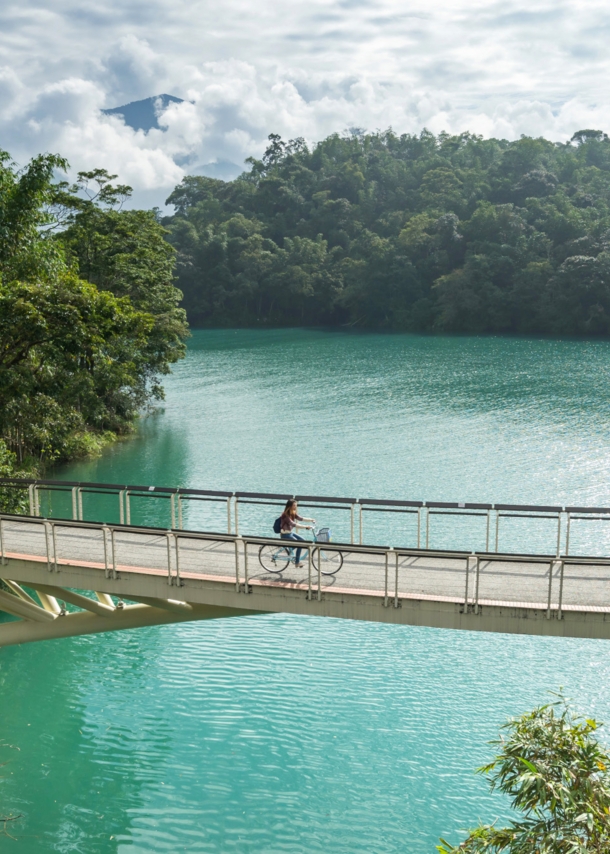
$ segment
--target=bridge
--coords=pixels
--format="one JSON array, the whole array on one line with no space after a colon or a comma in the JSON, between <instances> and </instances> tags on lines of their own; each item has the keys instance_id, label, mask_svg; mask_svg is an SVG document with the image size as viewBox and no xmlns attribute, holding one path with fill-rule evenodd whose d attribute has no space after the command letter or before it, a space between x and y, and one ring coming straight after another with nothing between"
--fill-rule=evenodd
<instances>
[{"instance_id":1,"label":"bridge","mask_svg":"<svg viewBox=\"0 0 610 854\"><path fill-rule=\"evenodd\" d=\"M282 573L270 572L258 560L262 546L280 547L282 541L264 534L289 495L110 484L0 479L0 502L9 512L0 513L0 609L6 616L0 623L0 646L176 622L280 612L444 628L554 636L610 638L610 558L595 553L610 535L610 508L458 503L301 496L298 503L306 514L320 511L339 533L339 540L328 543L305 542L302 570L290 563ZM393 546L364 543L365 529L397 538ZM341 554L344 563L335 575L325 575L323 559ZM530 549L509 548L525 543ZM454 540L461 548L446 547Z\"/></svg>"}]
</instances>

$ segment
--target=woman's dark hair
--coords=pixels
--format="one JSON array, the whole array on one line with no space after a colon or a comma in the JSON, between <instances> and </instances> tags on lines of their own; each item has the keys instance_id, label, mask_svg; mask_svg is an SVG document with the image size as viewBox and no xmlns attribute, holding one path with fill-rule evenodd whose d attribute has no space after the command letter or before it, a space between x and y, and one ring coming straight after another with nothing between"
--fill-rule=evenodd
<instances>
[{"instance_id":1,"label":"woman's dark hair","mask_svg":"<svg viewBox=\"0 0 610 854\"><path fill-rule=\"evenodd\" d=\"M282 515L286 515L292 518L296 515L296 511L297 503L296 499L289 499L286 504L285 508Z\"/></svg>"}]
</instances>

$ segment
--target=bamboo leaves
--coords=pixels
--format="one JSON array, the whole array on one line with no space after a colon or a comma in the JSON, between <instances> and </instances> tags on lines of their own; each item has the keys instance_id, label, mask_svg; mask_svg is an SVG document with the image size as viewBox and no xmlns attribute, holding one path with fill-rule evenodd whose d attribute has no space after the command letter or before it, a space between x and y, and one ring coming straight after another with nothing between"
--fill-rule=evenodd
<instances>
[{"instance_id":1,"label":"bamboo leaves","mask_svg":"<svg viewBox=\"0 0 610 854\"><path fill-rule=\"evenodd\" d=\"M479 854L479 852L517 854L601 854L610 850L610 779L608 754L593 735L600 725L594 719L583 719L575 715L562 697L558 702L540 707L506 724L504 728L505 737L491 744L499 751L494 761L478 771L488 777L490 788L501 791L510 798L511 806L522 815L505 828L498 828L494 825L482 825L471 831L465 841L455 847L442 838L437 850L443 854Z\"/></svg>"}]
</instances>

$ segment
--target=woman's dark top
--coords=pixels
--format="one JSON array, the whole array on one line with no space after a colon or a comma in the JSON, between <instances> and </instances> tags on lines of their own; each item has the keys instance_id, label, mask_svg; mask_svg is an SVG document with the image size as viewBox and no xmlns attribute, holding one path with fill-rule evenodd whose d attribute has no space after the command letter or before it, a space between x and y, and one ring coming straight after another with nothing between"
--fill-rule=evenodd
<instances>
[{"instance_id":1,"label":"woman's dark top","mask_svg":"<svg viewBox=\"0 0 610 854\"><path fill-rule=\"evenodd\" d=\"M297 515L293 517L286 512L281 515L280 527L282 532L292 532L295 526L297 521L302 521L304 517Z\"/></svg>"}]
</instances>

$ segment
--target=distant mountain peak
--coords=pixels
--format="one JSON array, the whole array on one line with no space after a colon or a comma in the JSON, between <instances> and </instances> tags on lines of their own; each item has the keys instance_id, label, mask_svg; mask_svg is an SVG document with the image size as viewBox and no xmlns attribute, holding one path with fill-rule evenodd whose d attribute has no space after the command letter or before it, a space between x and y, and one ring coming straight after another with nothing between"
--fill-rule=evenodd
<instances>
[{"instance_id":1,"label":"distant mountain peak","mask_svg":"<svg viewBox=\"0 0 610 854\"><path fill-rule=\"evenodd\" d=\"M141 100L132 102L122 106L101 110L106 115L115 115L122 116L126 125L136 131L141 130L147 132L154 128L159 129L158 116L165 111L171 103L184 103L183 99L165 93Z\"/></svg>"},{"instance_id":2,"label":"distant mountain peak","mask_svg":"<svg viewBox=\"0 0 610 854\"><path fill-rule=\"evenodd\" d=\"M135 131L141 130L147 133L152 129L165 130L158 124L158 118L172 103L183 103L184 99L164 93L141 100L131 102L125 105L101 110L106 115L114 115L122 117L126 125L130 127ZM202 164L197 157L190 155L183 159L175 156L174 161L190 174L200 174L226 181L230 181L237 177L244 168L228 160L220 159Z\"/></svg>"}]
</instances>

